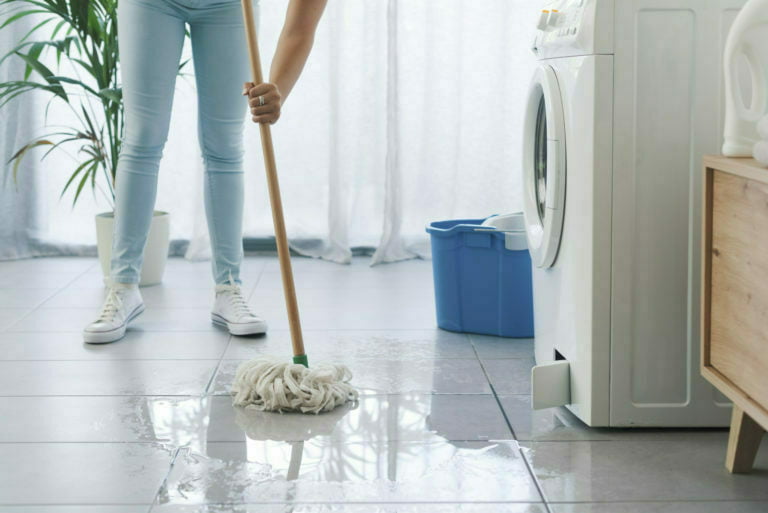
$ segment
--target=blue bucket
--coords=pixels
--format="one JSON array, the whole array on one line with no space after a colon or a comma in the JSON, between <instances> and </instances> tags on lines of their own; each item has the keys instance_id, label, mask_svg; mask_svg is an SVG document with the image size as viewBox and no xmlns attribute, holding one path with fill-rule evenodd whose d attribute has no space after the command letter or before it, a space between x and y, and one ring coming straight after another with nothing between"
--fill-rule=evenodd
<instances>
[{"instance_id":1,"label":"blue bucket","mask_svg":"<svg viewBox=\"0 0 768 513\"><path fill-rule=\"evenodd\" d=\"M484 219L464 219L432 222L425 230L431 235L432 256L437 320L438 327L446 330L520 338L533 338L532 266L527 246L522 213L503 216L494 216Z\"/></svg>"}]
</instances>

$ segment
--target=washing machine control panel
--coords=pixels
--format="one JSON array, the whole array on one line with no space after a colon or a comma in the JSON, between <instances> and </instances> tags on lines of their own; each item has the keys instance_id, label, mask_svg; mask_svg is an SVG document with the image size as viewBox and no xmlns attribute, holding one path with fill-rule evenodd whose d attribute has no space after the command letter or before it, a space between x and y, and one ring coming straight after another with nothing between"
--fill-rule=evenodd
<instances>
[{"instance_id":1,"label":"washing machine control panel","mask_svg":"<svg viewBox=\"0 0 768 513\"><path fill-rule=\"evenodd\" d=\"M613 21L613 0L545 0L537 21L535 37L532 48L540 59L555 57L612 53Z\"/></svg>"}]
</instances>

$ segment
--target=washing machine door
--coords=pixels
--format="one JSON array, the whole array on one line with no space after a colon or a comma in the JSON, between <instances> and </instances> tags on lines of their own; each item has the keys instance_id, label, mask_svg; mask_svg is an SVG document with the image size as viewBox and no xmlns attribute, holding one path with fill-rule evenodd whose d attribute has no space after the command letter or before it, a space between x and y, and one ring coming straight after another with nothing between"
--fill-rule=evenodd
<instances>
[{"instance_id":1,"label":"washing machine door","mask_svg":"<svg viewBox=\"0 0 768 513\"><path fill-rule=\"evenodd\" d=\"M551 66L542 63L535 73L530 87L524 129L523 172L523 183L524 213L528 243L533 264L540 268L548 268L554 264L559 248L564 219L566 172L566 159L565 130L562 98L555 71Z\"/></svg>"}]
</instances>

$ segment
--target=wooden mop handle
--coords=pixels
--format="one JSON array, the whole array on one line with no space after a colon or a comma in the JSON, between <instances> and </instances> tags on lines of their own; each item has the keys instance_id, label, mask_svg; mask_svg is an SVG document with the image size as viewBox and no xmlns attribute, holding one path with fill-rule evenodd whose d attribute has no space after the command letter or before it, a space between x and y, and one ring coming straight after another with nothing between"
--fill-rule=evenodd
<instances>
[{"instance_id":1,"label":"wooden mop handle","mask_svg":"<svg viewBox=\"0 0 768 513\"><path fill-rule=\"evenodd\" d=\"M275 159L270 127L268 123L259 123L260 131L275 233L280 267L292 342L294 362L307 364L300 322L299 313L287 239ZM249 50L251 68L254 84L263 84L263 79L252 5L252 0L242 0L243 13L247 41Z\"/></svg>"}]
</instances>

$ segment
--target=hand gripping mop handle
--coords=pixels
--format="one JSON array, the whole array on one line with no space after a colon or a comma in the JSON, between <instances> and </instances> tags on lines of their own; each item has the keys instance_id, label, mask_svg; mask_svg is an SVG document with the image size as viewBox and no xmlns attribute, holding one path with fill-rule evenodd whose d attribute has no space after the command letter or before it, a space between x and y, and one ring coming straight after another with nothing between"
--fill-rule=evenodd
<instances>
[{"instance_id":1,"label":"hand gripping mop handle","mask_svg":"<svg viewBox=\"0 0 768 513\"><path fill-rule=\"evenodd\" d=\"M296 295L283 212L270 125L265 123L260 123L260 131L275 233L280 267L292 342L294 363L308 365L304 347ZM249 50L251 68L254 84L263 84L263 79L252 5L252 0L242 0L242 5L246 36Z\"/></svg>"}]
</instances>

